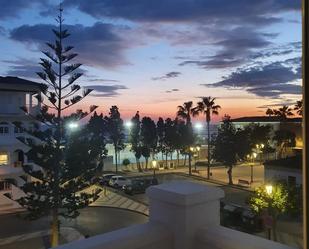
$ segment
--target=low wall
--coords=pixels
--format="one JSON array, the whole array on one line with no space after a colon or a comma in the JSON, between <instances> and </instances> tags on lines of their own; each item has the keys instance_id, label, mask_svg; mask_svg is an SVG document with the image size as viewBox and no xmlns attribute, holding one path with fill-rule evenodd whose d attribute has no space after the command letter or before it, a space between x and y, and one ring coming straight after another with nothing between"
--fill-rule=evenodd
<instances>
[{"instance_id":1,"label":"low wall","mask_svg":"<svg viewBox=\"0 0 309 249\"><path fill-rule=\"evenodd\" d=\"M254 249L291 249L293 248L270 240L265 239L252 235L227 228L220 226L215 227L200 229L197 234L196 240L195 249L204 249L208 248L215 249L249 249L247 248Z\"/></svg>"},{"instance_id":2,"label":"low wall","mask_svg":"<svg viewBox=\"0 0 309 249\"><path fill-rule=\"evenodd\" d=\"M101 235L95 236L87 239L76 241L56 248L59 249L135 249L169 249L173 248L172 243L172 237L170 232L165 228L161 225L153 223L148 223L146 224L133 226L108 233Z\"/></svg>"},{"instance_id":3,"label":"low wall","mask_svg":"<svg viewBox=\"0 0 309 249\"><path fill-rule=\"evenodd\" d=\"M291 247L258 237L226 228L220 226L220 200L224 195L223 189L212 187L206 185L180 181L154 186L147 189L147 194L150 200L150 209L149 222L145 224L133 226L71 243L58 247L58 249L249 249L293 249Z\"/></svg>"}]
</instances>

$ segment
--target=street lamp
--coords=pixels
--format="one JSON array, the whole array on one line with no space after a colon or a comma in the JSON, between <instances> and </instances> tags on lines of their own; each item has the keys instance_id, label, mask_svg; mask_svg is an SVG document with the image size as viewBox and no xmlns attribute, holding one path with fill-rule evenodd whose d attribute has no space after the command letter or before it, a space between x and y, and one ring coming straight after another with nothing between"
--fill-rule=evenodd
<instances>
[{"instance_id":1,"label":"street lamp","mask_svg":"<svg viewBox=\"0 0 309 249\"><path fill-rule=\"evenodd\" d=\"M193 154L197 151L197 147L190 147L190 152L191 150L190 154L192 151L193 158L195 158L195 154ZM195 171L195 173L197 169L196 166L196 160L194 160L195 164L194 162Z\"/></svg>"},{"instance_id":2,"label":"street lamp","mask_svg":"<svg viewBox=\"0 0 309 249\"><path fill-rule=\"evenodd\" d=\"M251 179L250 183L253 183L253 170L254 160L257 156L257 153L253 152L250 157L250 155L247 155L247 157L250 161L251 173Z\"/></svg>"},{"instance_id":3,"label":"street lamp","mask_svg":"<svg viewBox=\"0 0 309 249\"><path fill-rule=\"evenodd\" d=\"M260 162L262 165L262 149L266 146L262 143L260 144L256 144L256 147L257 151L256 149L257 153L261 154L260 155Z\"/></svg>"},{"instance_id":4,"label":"street lamp","mask_svg":"<svg viewBox=\"0 0 309 249\"><path fill-rule=\"evenodd\" d=\"M191 170L192 166L191 164L192 158L192 152L194 151L194 147L191 146L189 149L189 175L192 175L192 168Z\"/></svg>"},{"instance_id":5,"label":"street lamp","mask_svg":"<svg viewBox=\"0 0 309 249\"><path fill-rule=\"evenodd\" d=\"M157 161L155 160L152 161L153 174L153 178L155 178L156 175L155 174L156 169L157 165Z\"/></svg>"},{"instance_id":6,"label":"street lamp","mask_svg":"<svg viewBox=\"0 0 309 249\"><path fill-rule=\"evenodd\" d=\"M273 216L272 218L270 210L271 204L271 198L273 191L273 186L271 185L266 185L265 188L266 192L268 196L268 207L267 214L268 212L267 218L268 220L266 226L267 224L268 232L268 239L271 240L271 230L273 223Z\"/></svg>"},{"instance_id":7,"label":"street lamp","mask_svg":"<svg viewBox=\"0 0 309 249\"><path fill-rule=\"evenodd\" d=\"M130 121L126 121L128 122L125 122L125 128L126 126L129 130L133 125L134 124Z\"/></svg>"},{"instance_id":8,"label":"street lamp","mask_svg":"<svg viewBox=\"0 0 309 249\"><path fill-rule=\"evenodd\" d=\"M71 130L76 130L79 126L80 125L76 122L72 122L68 124L68 128Z\"/></svg>"},{"instance_id":9,"label":"street lamp","mask_svg":"<svg viewBox=\"0 0 309 249\"><path fill-rule=\"evenodd\" d=\"M197 152L198 156L197 154L198 161L200 158L200 151L201 147L199 146L196 147Z\"/></svg>"},{"instance_id":10,"label":"street lamp","mask_svg":"<svg viewBox=\"0 0 309 249\"><path fill-rule=\"evenodd\" d=\"M266 192L270 197L273 191L273 186L271 185L267 185L265 186Z\"/></svg>"},{"instance_id":11,"label":"street lamp","mask_svg":"<svg viewBox=\"0 0 309 249\"><path fill-rule=\"evenodd\" d=\"M196 123L194 126L197 131L198 129L198 131L202 130L203 126L201 123Z\"/></svg>"}]
</instances>

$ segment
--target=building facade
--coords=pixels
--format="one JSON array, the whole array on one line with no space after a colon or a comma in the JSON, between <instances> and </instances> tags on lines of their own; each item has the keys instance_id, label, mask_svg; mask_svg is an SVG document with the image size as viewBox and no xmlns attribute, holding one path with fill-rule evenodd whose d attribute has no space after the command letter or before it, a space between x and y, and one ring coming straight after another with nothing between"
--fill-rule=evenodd
<instances>
[{"instance_id":1,"label":"building facade","mask_svg":"<svg viewBox=\"0 0 309 249\"><path fill-rule=\"evenodd\" d=\"M22 167L25 163L30 164L25 153L27 150L26 146L17 139L17 137L26 135L23 130L17 127L12 123L16 122L20 122L22 126L28 129L34 127L36 121L30 116L35 116L40 110L40 104L35 97L38 93L40 96L42 89L42 85L34 82L14 77L0 77L0 212L20 208L18 204L15 200L21 197L23 193L20 187L28 180L29 176L25 175ZM26 107L29 115L26 114L22 107Z\"/></svg>"}]
</instances>

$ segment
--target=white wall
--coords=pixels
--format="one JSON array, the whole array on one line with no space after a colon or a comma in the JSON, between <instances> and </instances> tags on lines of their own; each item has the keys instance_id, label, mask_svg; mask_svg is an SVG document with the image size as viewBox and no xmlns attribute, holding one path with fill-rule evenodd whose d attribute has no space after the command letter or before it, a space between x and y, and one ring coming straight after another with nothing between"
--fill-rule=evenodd
<instances>
[{"instance_id":1,"label":"white wall","mask_svg":"<svg viewBox=\"0 0 309 249\"><path fill-rule=\"evenodd\" d=\"M291 176L296 178L296 184L300 185L301 183L302 185L302 174L300 170L291 170L284 168L277 168L279 167L273 168L269 166L266 166L264 172L264 176L265 182L275 180L283 180L288 181L288 177Z\"/></svg>"},{"instance_id":2,"label":"white wall","mask_svg":"<svg viewBox=\"0 0 309 249\"><path fill-rule=\"evenodd\" d=\"M225 193L221 189L200 184L184 182L175 182L167 184L162 184L157 186L153 186L147 189L147 194L150 199L150 215L149 222L143 225L138 225L78 241L57 247L59 249L245 249L249 248L256 249L292 249L292 248L275 242L251 235L219 226L220 211L219 206L219 202Z\"/></svg>"}]
</instances>

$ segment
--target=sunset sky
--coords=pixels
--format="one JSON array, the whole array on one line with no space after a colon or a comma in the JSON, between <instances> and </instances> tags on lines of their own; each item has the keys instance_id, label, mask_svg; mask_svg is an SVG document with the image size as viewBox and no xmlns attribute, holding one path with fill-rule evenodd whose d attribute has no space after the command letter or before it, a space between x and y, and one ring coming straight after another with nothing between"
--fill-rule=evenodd
<instances>
[{"instance_id":1,"label":"sunset sky","mask_svg":"<svg viewBox=\"0 0 309 249\"><path fill-rule=\"evenodd\" d=\"M125 119L132 117L138 109L141 114L153 117L174 117L178 105L190 100L197 102L200 96L208 96L217 97L217 103L223 107L216 121L226 114L236 117L247 115L263 115L267 107L275 107L284 104L292 105L301 98L301 23L300 0L86 0L63 0L65 23L71 34L66 44L75 46L75 52L80 53L75 62L83 63L84 76L78 81L82 86L95 89L91 96L84 100L78 107L86 107L91 104L97 104L105 114L111 105L117 105ZM38 64L42 49L46 49L44 42L55 40L51 30L56 23L54 19L57 15L57 7L58 1L38 0L27 1L23 0L0 0L1 11L0 20L0 75L16 76L40 82L35 73L40 70Z\"/></svg>"}]
</instances>

